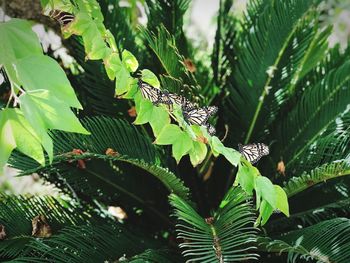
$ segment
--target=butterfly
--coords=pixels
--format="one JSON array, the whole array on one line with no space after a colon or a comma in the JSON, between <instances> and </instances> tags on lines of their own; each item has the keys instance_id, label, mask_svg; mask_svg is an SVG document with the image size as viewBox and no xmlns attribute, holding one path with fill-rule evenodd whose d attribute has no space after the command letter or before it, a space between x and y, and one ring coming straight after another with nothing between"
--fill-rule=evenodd
<instances>
[{"instance_id":1,"label":"butterfly","mask_svg":"<svg viewBox=\"0 0 350 263\"><path fill-rule=\"evenodd\" d=\"M49 16L59 22L60 26L63 27L67 25L73 21L75 17L74 16L73 14L64 11L58 10L51 10L49 14Z\"/></svg>"},{"instance_id":2,"label":"butterfly","mask_svg":"<svg viewBox=\"0 0 350 263\"><path fill-rule=\"evenodd\" d=\"M207 129L208 134L212 136L215 135L216 131L215 127L208 123L207 123L204 125Z\"/></svg>"},{"instance_id":3,"label":"butterfly","mask_svg":"<svg viewBox=\"0 0 350 263\"><path fill-rule=\"evenodd\" d=\"M197 105L191 102L184 97L180 95L173 93L168 92L170 91L164 90L163 93L164 96L168 98L171 102L171 103L176 104L187 109L192 109L196 107L197 107Z\"/></svg>"},{"instance_id":4,"label":"butterfly","mask_svg":"<svg viewBox=\"0 0 350 263\"><path fill-rule=\"evenodd\" d=\"M269 150L268 146L263 143L255 143L251 144L243 145L238 143L239 151L247 160L253 164L259 161L261 157L262 157L269 154Z\"/></svg>"},{"instance_id":5,"label":"butterfly","mask_svg":"<svg viewBox=\"0 0 350 263\"><path fill-rule=\"evenodd\" d=\"M161 90L154 87L139 79L138 81L138 85L141 91L142 97L151 101L153 104L157 105L161 102L160 101L162 95Z\"/></svg>"},{"instance_id":6,"label":"butterfly","mask_svg":"<svg viewBox=\"0 0 350 263\"><path fill-rule=\"evenodd\" d=\"M200 108L192 108L182 104L183 116L185 120L188 124L206 125L206 123L210 116L211 116L217 112L218 108L215 106L208 106Z\"/></svg>"}]
</instances>

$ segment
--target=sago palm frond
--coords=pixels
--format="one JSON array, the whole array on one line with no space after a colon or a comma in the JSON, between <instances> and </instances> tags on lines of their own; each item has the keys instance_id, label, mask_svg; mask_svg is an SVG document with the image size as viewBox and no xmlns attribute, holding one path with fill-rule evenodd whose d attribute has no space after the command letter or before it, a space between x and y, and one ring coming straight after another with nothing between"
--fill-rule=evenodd
<instances>
[{"instance_id":1,"label":"sago palm frond","mask_svg":"<svg viewBox=\"0 0 350 263\"><path fill-rule=\"evenodd\" d=\"M64 228L57 234L47 239L33 239L28 246L28 251L21 254L21 256L10 262L55 262L60 263L67 262L78 263L85 262L89 263L104 262L108 261L115 262L124 258L130 257L141 252L147 248L157 247L157 242L153 242L149 239L145 239L126 229L121 225L102 224L104 225L91 225L69 226Z\"/></svg>"},{"instance_id":2,"label":"sago palm frond","mask_svg":"<svg viewBox=\"0 0 350 263\"><path fill-rule=\"evenodd\" d=\"M5 227L6 239L0 242L0 259L10 259L16 257L24 251L28 250L27 244L36 238L31 236L32 232L32 220L39 215L43 215L47 218L53 234L66 226L69 226L83 224L88 224L92 219L95 214L95 212L86 208L84 209L72 203L68 203L61 199L58 199L48 196L43 197L2 195L0 197L0 224Z\"/></svg>"},{"instance_id":3,"label":"sago palm frond","mask_svg":"<svg viewBox=\"0 0 350 263\"><path fill-rule=\"evenodd\" d=\"M301 175L297 177L294 177L289 180L284 188L288 197L291 197L296 194L312 186L325 181L342 176L350 175L350 167L349 160L342 160L344 161L335 162L323 165L314 169L309 172L305 172Z\"/></svg>"},{"instance_id":4,"label":"sago palm frond","mask_svg":"<svg viewBox=\"0 0 350 263\"><path fill-rule=\"evenodd\" d=\"M258 256L251 251L254 247L254 243L256 236L256 230L253 226L254 220L254 215L251 209L251 205L247 200L246 194L239 188L232 188L225 197L221 203L220 207L216 212L214 216L205 219L198 214L191 205L179 197L173 194L170 197L170 202L175 209L174 214L177 218L179 222L176 230L178 234L177 237L182 240L180 246L183 250L184 256L188 258L187 262L234 262L251 259L256 259Z\"/></svg>"},{"instance_id":5,"label":"sago palm frond","mask_svg":"<svg viewBox=\"0 0 350 263\"><path fill-rule=\"evenodd\" d=\"M232 76L228 90L230 93L228 100L228 110L232 111L232 117L236 126L238 124L245 133L231 135L236 136L235 140L242 140L246 143L251 141L254 132L259 132L258 126L261 130L271 116L270 114L268 100L273 98L277 91L282 88L286 88L278 85L279 78L275 78L278 76L282 77L281 72L289 68L298 69L296 62L300 63L304 59L299 55L307 45L311 43L312 39L303 40L302 36L298 37L302 32L301 26L305 24L305 20L310 21L309 15L313 14L312 10L315 6L315 2L303 0L273 1L262 1L253 1L249 7L246 17L242 24L243 32L237 36L238 43L236 50L237 59L232 71ZM296 54L296 61L286 59L286 52L292 48L293 44L299 46L293 49ZM294 67L289 66L294 63Z\"/></svg>"},{"instance_id":6,"label":"sago palm frond","mask_svg":"<svg viewBox=\"0 0 350 263\"><path fill-rule=\"evenodd\" d=\"M327 153L331 156L330 150L335 150L340 144L348 143L347 127L340 123L348 123L349 118L347 112L348 98L350 94L350 89L347 87L350 80L349 73L350 67L350 63L346 63L338 68L330 71L319 83L312 87L307 88L297 103L295 107L289 114L289 118L284 120L277 129L276 136L280 151L275 151L275 155L282 156L285 161L286 168L295 172L300 172L304 167L305 163L310 162L312 158L322 159ZM339 141L329 140L328 136L341 138ZM323 164L319 162L315 165ZM341 148L345 146L339 146Z\"/></svg>"},{"instance_id":7,"label":"sago palm frond","mask_svg":"<svg viewBox=\"0 0 350 263\"><path fill-rule=\"evenodd\" d=\"M314 225L323 221L332 219L342 217L348 218L350 214L350 199L346 198L323 206L319 206L306 211L295 213L288 218L279 218L274 220L269 224L266 227L267 232L272 236L278 233L284 232L288 232L292 230L297 230L300 225L304 227L308 227Z\"/></svg>"},{"instance_id":8,"label":"sago palm frond","mask_svg":"<svg viewBox=\"0 0 350 263\"><path fill-rule=\"evenodd\" d=\"M350 252L348 248L350 245L350 239L349 235L350 227L350 220L345 218L335 218L337 219L328 220L300 230L294 231L273 239L259 239L259 242L265 246L268 251L272 251L280 253L288 253L288 262L300 262L297 260L301 258L306 259L312 259L317 262L324 263L334 262L341 263L347 263L350 256Z\"/></svg>"},{"instance_id":9,"label":"sago palm frond","mask_svg":"<svg viewBox=\"0 0 350 263\"><path fill-rule=\"evenodd\" d=\"M55 145L53 164L42 167L38 165L35 161L23 155L18 154L13 157L12 167L22 170L22 174L30 174L36 172L50 182L55 184L69 194L80 198L92 204L97 200L107 205L122 204L129 216L134 215L138 218L135 207L140 207L151 217L164 222L170 222L165 214L168 208L166 200L167 193L165 189L180 196L189 201L189 190L177 176L167 168L163 167L162 161L159 153L154 145L134 127L124 121L103 117L97 117L83 120L83 125L92 132L92 136L82 136L77 134L58 132L52 133ZM135 180L143 183L135 185ZM158 210L165 210L163 214ZM159 201L160 196L164 197Z\"/></svg>"}]
</instances>

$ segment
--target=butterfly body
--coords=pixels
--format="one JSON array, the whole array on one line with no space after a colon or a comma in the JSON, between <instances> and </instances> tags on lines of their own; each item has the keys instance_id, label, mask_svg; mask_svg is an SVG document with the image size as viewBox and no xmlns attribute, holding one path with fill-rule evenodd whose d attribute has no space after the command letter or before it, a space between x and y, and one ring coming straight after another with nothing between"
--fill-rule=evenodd
<instances>
[{"instance_id":1,"label":"butterfly body","mask_svg":"<svg viewBox=\"0 0 350 263\"><path fill-rule=\"evenodd\" d=\"M269 154L269 150L268 146L263 143L255 143L251 144L243 145L238 143L239 151L247 160L253 164L258 162L261 158L261 157L265 156Z\"/></svg>"}]
</instances>

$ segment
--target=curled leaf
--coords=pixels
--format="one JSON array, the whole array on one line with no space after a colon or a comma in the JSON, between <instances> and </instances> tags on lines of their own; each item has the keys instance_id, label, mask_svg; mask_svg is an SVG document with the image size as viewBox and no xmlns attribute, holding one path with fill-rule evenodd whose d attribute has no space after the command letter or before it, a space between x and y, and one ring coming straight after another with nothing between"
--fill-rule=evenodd
<instances>
[{"instance_id":1,"label":"curled leaf","mask_svg":"<svg viewBox=\"0 0 350 263\"><path fill-rule=\"evenodd\" d=\"M35 217L34 217L32 221L32 236L43 238L49 237L52 235L52 231L50 226L45 216L43 215L39 215Z\"/></svg>"},{"instance_id":2,"label":"curled leaf","mask_svg":"<svg viewBox=\"0 0 350 263\"><path fill-rule=\"evenodd\" d=\"M0 240L4 240L6 238L6 234L5 227L4 225L0 225Z\"/></svg>"}]
</instances>

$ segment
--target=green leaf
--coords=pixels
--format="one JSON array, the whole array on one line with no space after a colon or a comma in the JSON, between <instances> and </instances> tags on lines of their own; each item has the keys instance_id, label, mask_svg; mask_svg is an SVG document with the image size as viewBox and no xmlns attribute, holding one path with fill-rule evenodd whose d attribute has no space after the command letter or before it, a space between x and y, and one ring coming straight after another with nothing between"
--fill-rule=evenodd
<instances>
[{"instance_id":1,"label":"green leaf","mask_svg":"<svg viewBox=\"0 0 350 263\"><path fill-rule=\"evenodd\" d=\"M156 144L163 145L170 145L176 142L176 139L177 141L179 137L181 137L184 132L179 128L179 126L173 124L169 124L165 126L159 135L156 140Z\"/></svg>"},{"instance_id":2,"label":"green leaf","mask_svg":"<svg viewBox=\"0 0 350 263\"><path fill-rule=\"evenodd\" d=\"M115 89L116 87L115 94L117 95L121 95L125 93L129 92L133 85L132 84L134 83L134 79L130 76L130 71L129 73L128 65L121 61L119 57L118 53L114 52L104 59L105 66L108 77L112 80L116 77ZM128 60L132 65L132 59L129 58Z\"/></svg>"},{"instance_id":3,"label":"green leaf","mask_svg":"<svg viewBox=\"0 0 350 263\"><path fill-rule=\"evenodd\" d=\"M49 90L51 95L61 99L65 104L75 108L82 109L81 105L77 98L73 89L62 68L58 64L55 60L47 56L41 55L36 56L30 56L19 60L14 63L16 70L18 79L26 91L43 90Z\"/></svg>"},{"instance_id":4,"label":"green leaf","mask_svg":"<svg viewBox=\"0 0 350 263\"><path fill-rule=\"evenodd\" d=\"M276 208L286 215L288 218L289 216L289 208L288 199L286 193L283 189L283 188L278 185L274 185L276 197Z\"/></svg>"},{"instance_id":5,"label":"green leaf","mask_svg":"<svg viewBox=\"0 0 350 263\"><path fill-rule=\"evenodd\" d=\"M155 136L158 136L161 131L164 127L165 125L170 124L171 121L169 115L168 111L163 107L157 107L153 106L152 114L151 117L150 121L149 121L152 128L153 132Z\"/></svg>"},{"instance_id":6,"label":"green leaf","mask_svg":"<svg viewBox=\"0 0 350 263\"><path fill-rule=\"evenodd\" d=\"M135 105L137 112L137 116L134 122L134 124L139 125L148 123L152 118L153 110L154 106L151 101L144 99L140 96L142 95L140 94L137 95L135 96ZM136 100L136 96L139 98L137 99Z\"/></svg>"},{"instance_id":7,"label":"green leaf","mask_svg":"<svg viewBox=\"0 0 350 263\"><path fill-rule=\"evenodd\" d=\"M224 156L232 165L237 166L240 160L241 154L232 148L226 147L225 147L219 139L218 137L214 136L209 140L214 156L218 156L220 154L224 155Z\"/></svg>"},{"instance_id":8,"label":"green leaf","mask_svg":"<svg viewBox=\"0 0 350 263\"><path fill-rule=\"evenodd\" d=\"M274 208L272 209L276 209L276 198L274 185L272 183L267 177L262 176L258 176L255 181L255 186L257 198L256 196L257 208L261 207L260 206L261 199L265 200Z\"/></svg>"},{"instance_id":9,"label":"green leaf","mask_svg":"<svg viewBox=\"0 0 350 263\"><path fill-rule=\"evenodd\" d=\"M12 151L16 148L24 154L29 156L35 160L42 165L46 164L43 152L41 145L41 141L39 137L35 131L24 117L23 113L18 109L6 109L1 111L0 112L0 144L1 148L0 155L0 164L2 168L5 165Z\"/></svg>"},{"instance_id":10,"label":"green leaf","mask_svg":"<svg viewBox=\"0 0 350 263\"><path fill-rule=\"evenodd\" d=\"M29 55L42 55L42 49L40 43L36 34L31 30L31 25L28 21L19 19L12 19L4 23L0 23L0 64L5 64L12 63L14 60L23 58Z\"/></svg>"},{"instance_id":11,"label":"green leaf","mask_svg":"<svg viewBox=\"0 0 350 263\"><path fill-rule=\"evenodd\" d=\"M121 65L121 61L119 57L119 54L115 52L111 52L104 60L104 63L107 75L108 75L109 79L114 80L115 76L116 78L116 73L119 69Z\"/></svg>"},{"instance_id":12,"label":"green leaf","mask_svg":"<svg viewBox=\"0 0 350 263\"><path fill-rule=\"evenodd\" d=\"M155 143L161 145L172 145L172 149L173 157L177 160L175 161L179 162L181 158L185 155L190 152L193 147L193 143L192 139L187 133L183 131L176 125L172 124L168 124L162 129L157 138Z\"/></svg>"},{"instance_id":13,"label":"green leaf","mask_svg":"<svg viewBox=\"0 0 350 263\"><path fill-rule=\"evenodd\" d=\"M134 55L130 52L126 50L125 49L122 53L122 60L124 65L125 65L129 72L135 72L137 69L139 65L137 60Z\"/></svg>"},{"instance_id":14,"label":"green leaf","mask_svg":"<svg viewBox=\"0 0 350 263\"><path fill-rule=\"evenodd\" d=\"M273 213L274 210L272 206L265 200L264 199L261 203L260 209L260 213L258 219L257 218L257 222L258 224L261 220L261 224L262 226L266 224L266 223Z\"/></svg>"},{"instance_id":15,"label":"green leaf","mask_svg":"<svg viewBox=\"0 0 350 263\"><path fill-rule=\"evenodd\" d=\"M206 144L203 143L198 141L193 141L193 147L189 153L191 163L194 167L201 163L205 158L207 154L208 149L206 145Z\"/></svg>"},{"instance_id":16,"label":"green leaf","mask_svg":"<svg viewBox=\"0 0 350 263\"><path fill-rule=\"evenodd\" d=\"M75 15L75 21L71 24L67 30L70 33L82 36L85 48L86 53L88 58L92 60L104 59L110 51L105 42L102 36L105 35L106 30L101 22L92 19L86 11L81 11Z\"/></svg>"},{"instance_id":17,"label":"green leaf","mask_svg":"<svg viewBox=\"0 0 350 263\"><path fill-rule=\"evenodd\" d=\"M160 83L156 75L151 71L147 69L145 69L141 71L142 77L141 77L143 81L151 85L156 88L160 88Z\"/></svg>"},{"instance_id":18,"label":"green leaf","mask_svg":"<svg viewBox=\"0 0 350 263\"><path fill-rule=\"evenodd\" d=\"M242 188L244 190L250 195L254 194L253 193L253 190L255 186L255 181L259 174L259 173L255 167L251 166L247 166L239 164L239 168L238 171L234 185L238 185L239 184Z\"/></svg>"},{"instance_id":19,"label":"green leaf","mask_svg":"<svg viewBox=\"0 0 350 263\"><path fill-rule=\"evenodd\" d=\"M44 90L36 90L38 91L27 92L20 97L21 107L26 118L33 127L40 128L47 130L52 129L57 129L69 132L73 132L85 134L89 134L89 132L81 125L79 121L71 110L69 106L63 101L52 95L50 91Z\"/></svg>"}]
</instances>

